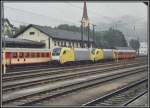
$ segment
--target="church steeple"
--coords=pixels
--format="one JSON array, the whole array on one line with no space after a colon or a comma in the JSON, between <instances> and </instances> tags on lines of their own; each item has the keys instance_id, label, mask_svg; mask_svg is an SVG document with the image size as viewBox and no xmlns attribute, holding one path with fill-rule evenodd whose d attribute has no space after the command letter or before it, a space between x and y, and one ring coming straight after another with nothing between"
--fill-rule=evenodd
<instances>
[{"instance_id":1,"label":"church steeple","mask_svg":"<svg viewBox=\"0 0 150 108\"><path fill-rule=\"evenodd\" d=\"M86 2L86 1L84 1L83 14L82 19L85 18L83 19L88 19L87 11Z\"/></svg>"},{"instance_id":2,"label":"church steeple","mask_svg":"<svg viewBox=\"0 0 150 108\"><path fill-rule=\"evenodd\" d=\"M87 27L89 24L89 20L87 12L86 0L84 0L84 1L83 14L81 22L82 22L82 26L85 27Z\"/></svg>"}]
</instances>

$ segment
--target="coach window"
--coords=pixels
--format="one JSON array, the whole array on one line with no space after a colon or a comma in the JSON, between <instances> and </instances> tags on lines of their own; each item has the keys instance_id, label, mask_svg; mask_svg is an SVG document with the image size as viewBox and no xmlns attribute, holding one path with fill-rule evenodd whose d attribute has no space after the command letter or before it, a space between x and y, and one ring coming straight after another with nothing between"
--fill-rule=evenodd
<instances>
[{"instance_id":1,"label":"coach window","mask_svg":"<svg viewBox=\"0 0 150 108\"><path fill-rule=\"evenodd\" d=\"M35 54L33 53L31 53L31 57L34 58L35 56Z\"/></svg>"},{"instance_id":2,"label":"coach window","mask_svg":"<svg viewBox=\"0 0 150 108\"><path fill-rule=\"evenodd\" d=\"M43 52L42 55L43 58L45 56Z\"/></svg>"},{"instance_id":3,"label":"coach window","mask_svg":"<svg viewBox=\"0 0 150 108\"><path fill-rule=\"evenodd\" d=\"M51 55L48 53L46 53L46 57L49 57Z\"/></svg>"},{"instance_id":4,"label":"coach window","mask_svg":"<svg viewBox=\"0 0 150 108\"><path fill-rule=\"evenodd\" d=\"M37 53L34 53L34 56L37 57Z\"/></svg>"},{"instance_id":5,"label":"coach window","mask_svg":"<svg viewBox=\"0 0 150 108\"><path fill-rule=\"evenodd\" d=\"M29 53L27 52L24 54L25 58L28 58L29 57Z\"/></svg>"},{"instance_id":6,"label":"coach window","mask_svg":"<svg viewBox=\"0 0 150 108\"><path fill-rule=\"evenodd\" d=\"M13 58L17 58L17 53L15 51L13 54Z\"/></svg>"},{"instance_id":7,"label":"coach window","mask_svg":"<svg viewBox=\"0 0 150 108\"><path fill-rule=\"evenodd\" d=\"M40 53L37 53L37 57L40 57Z\"/></svg>"},{"instance_id":8,"label":"coach window","mask_svg":"<svg viewBox=\"0 0 150 108\"><path fill-rule=\"evenodd\" d=\"M23 54L25 53L21 52L19 54L20 59L21 58L23 58Z\"/></svg>"}]
</instances>

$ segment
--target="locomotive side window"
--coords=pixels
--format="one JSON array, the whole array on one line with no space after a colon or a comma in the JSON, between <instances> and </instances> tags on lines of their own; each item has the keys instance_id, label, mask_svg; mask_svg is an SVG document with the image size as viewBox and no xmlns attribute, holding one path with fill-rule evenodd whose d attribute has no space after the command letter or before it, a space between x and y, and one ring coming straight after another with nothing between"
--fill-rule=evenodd
<instances>
[{"instance_id":1,"label":"locomotive side window","mask_svg":"<svg viewBox=\"0 0 150 108\"><path fill-rule=\"evenodd\" d=\"M13 58L17 58L17 53L15 52L13 52Z\"/></svg>"}]
</instances>

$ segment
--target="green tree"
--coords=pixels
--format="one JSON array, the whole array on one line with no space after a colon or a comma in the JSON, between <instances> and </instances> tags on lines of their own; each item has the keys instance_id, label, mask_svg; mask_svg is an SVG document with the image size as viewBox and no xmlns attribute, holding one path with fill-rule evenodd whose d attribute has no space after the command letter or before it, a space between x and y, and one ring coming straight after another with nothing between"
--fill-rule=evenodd
<instances>
[{"instance_id":1,"label":"green tree","mask_svg":"<svg viewBox=\"0 0 150 108\"><path fill-rule=\"evenodd\" d=\"M8 28L5 33L5 35L6 35L11 38L13 34L12 33Z\"/></svg>"},{"instance_id":2,"label":"green tree","mask_svg":"<svg viewBox=\"0 0 150 108\"><path fill-rule=\"evenodd\" d=\"M110 30L100 32L96 32L95 34L96 38L96 45L97 43L98 47L111 48L119 46L120 47L127 47L127 43L125 38L122 32L118 30L115 30L111 28L108 29Z\"/></svg>"},{"instance_id":3,"label":"green tree","mask_svg":"<svg viewBox=\"0 0 150 108\"><path fill-rule=\"evenodd\" d=\"M24 25L20 25L19 27L15 27L15 34L14 35L21 31L25 28L27 27Z\"/></svg>"},{"instance_id":4,"label":"green tree","mask_svg":"<svg viewBox=\"0 0 150 108\"><path fill-rule=\"evenodd\" d=\"M80 32L80 27L77 27L73 25L63 24L60 25L56 27L56 28L60 29L65 30L76 32Z\"/></svg>"},{"instance_id":5,"label":"green tree","mask_svg":"<svg viewBox=\"0 0 150 108\"><path fill-rule=\"evenodd\" d=\"M96 42L95 42L97 47L106 48L111 48L119 46L122 47L127 47L127 43L123 33L121 31L112 29L113 28L109 28L109 30L105 31L103 31L99 32L101 31L96 31L95 34ZM77 32L81 32L81 28L73 25L63 24L60 25L54 28L70 31ZM91 28L90 33L92 35L89 35L93 37L92 32L93 32Z\"/></svg>"},{"instance_id":6,"label":"green tree","mask_svg":"<svg viewBox=\"0 0 150 108\"><path fill-rule=\"evenodd\" d=\"M136 53L138 51L140 46L140 42L138 40L132 39L129 41L129 46L133 48L135 51L136 49Z\"/></svg>"}]
</instances>

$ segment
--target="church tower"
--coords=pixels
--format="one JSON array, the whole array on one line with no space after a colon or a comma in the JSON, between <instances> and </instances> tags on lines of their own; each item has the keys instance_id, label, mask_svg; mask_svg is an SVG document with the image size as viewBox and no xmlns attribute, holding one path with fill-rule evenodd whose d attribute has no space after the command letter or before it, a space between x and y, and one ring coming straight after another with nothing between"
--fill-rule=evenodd
<instances>
[{"instance_id":1,"label":"church tower","mask_svg":"<svg viewBox=\"0 0 150 108\"><path fill-rule=\"evenodd\" d=\"M82 22L83 27L87 27L89 23L89 18L88 17L87 10L86 1L84 1L83 13L81 22Z\"/></svg>"},{"instance_id":2,"label":"church tower","mask_svg":"<svg viewBox=\"0 0 150 108\"><path fill-rule=\"evenodd\" d=\"M80 47L84 47L83 38L83 36L88 36L88 44L87 42L88 49L89 47L89 37L90 33L89 35L90 29L90 21L88 17L87 10L86 1L84 0L83 14L82 16L81 25L81 36L82 46Z\"/></svg>"}]
</instances>

